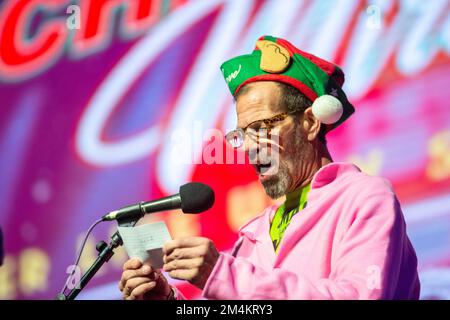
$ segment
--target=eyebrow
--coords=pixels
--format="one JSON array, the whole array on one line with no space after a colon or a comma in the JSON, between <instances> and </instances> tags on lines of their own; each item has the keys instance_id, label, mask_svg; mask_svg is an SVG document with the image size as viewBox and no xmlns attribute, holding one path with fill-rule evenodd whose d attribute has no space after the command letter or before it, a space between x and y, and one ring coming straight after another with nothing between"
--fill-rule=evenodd
<instances>
[{"instance_id":1,"label":"eyebrow","mask_svg":"<svg viewBox=\"0 0 450 320\"><path fill-rule=\"evenodd\" d=\"M277 114L267 117L262 118L249 122L246 126L242 127L237 126L236 129L242 129L247 128L252 124L256 122L263 122L272 118L278 115L279 114Z\"/></svg>"},{"instance_id":2,"label":"eyebrow","mask_svg":"<svg viewBox=\"0 0 450 320\"><path fill-rule=\"evenodd\" d=\"M236 126L236 129L240 129L245 130L243 129L248 128L248 126L256 122L265 120L268 118L261 118L263 119L258 119L250 122L245 126L242 127Z\"/></svg>"}]
</instances>

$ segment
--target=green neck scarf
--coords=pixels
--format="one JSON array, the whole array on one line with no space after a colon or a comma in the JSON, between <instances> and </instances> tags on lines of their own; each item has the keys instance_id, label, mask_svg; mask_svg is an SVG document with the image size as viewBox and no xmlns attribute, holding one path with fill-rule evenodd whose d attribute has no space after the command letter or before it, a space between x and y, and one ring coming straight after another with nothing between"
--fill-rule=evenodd
<instances>
[{"instance_id":1,"label":"green neck scarf","mask_svg":"<svg viewBox=\"0 0 450 320\"><path fill-rule=\"evenodd\" d=\"M299 188L290 193L287 194L285 202L278 208L273 218L270 230L270 236L272 240L274 247L276 253L278 251L279 245L284 235L286 229L290 223L293 216L298 212L305 208L307 204L307 196L310 189L310 184L302 188Z\"/></svg>"}]
</instances>

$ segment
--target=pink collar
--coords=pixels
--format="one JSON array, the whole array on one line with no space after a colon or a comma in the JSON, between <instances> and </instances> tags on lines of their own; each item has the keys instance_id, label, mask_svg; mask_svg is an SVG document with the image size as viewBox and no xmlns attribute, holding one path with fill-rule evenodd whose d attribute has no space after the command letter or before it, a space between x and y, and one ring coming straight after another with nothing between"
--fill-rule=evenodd
<instances>
[{"instance_id":1,"label":"pink collar","mask_svg":"<svg viewBox=\"0 0 450 320\"><path fill-rule=\"evenodd\" d=\"M353 173L362 171L357 166L351 163L339 162L332 162L320 168L315 174L311 183L311 190L308 196L309 201L313 197L320 196L321 188L328 185L341 178L348 173ZM259 215L255 217L239 229L239 234L244 235L251 240L256 240L261 242L264 240L270 239L269 235L270 223L277 208L277 204L267 208Z\"/></svg>"}]
</instances>

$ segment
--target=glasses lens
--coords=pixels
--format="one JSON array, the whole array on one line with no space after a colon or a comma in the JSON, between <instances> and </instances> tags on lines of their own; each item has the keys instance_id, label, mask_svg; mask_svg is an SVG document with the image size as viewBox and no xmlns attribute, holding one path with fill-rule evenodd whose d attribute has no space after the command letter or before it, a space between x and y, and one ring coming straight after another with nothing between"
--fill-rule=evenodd
<instances>
[{"instance_id":1,"label":"glasses lens","mask_svg":"<svg viewBox=\"0 0 450 320\"><path fill-rule=\"evenodd\" d=\"M251 128L248 128L246 132L249 138L255 141L257 141L260 139L266 139L268 138L269 130L267 127L260 127L256 130Z\"/></svg>"},{"instance_id":2,"label":"glasses lens","mask_svg":"<svg viewBox=\"0 0 450 320\"><path fill-rule=\"evenodd\" d=\"M243 132L240 130L233 130L226 135L226 141L234 148L238 148L242 146L244 138L243 136Z\"/></svg>"}]
</instances>

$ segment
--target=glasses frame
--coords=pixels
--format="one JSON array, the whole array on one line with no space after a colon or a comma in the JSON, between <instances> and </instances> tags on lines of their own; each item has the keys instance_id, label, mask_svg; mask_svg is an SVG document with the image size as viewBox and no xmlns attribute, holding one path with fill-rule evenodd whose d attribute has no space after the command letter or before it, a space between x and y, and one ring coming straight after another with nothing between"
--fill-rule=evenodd
<instances>
[{"instance_id":1,"label":"glasses frame","mask_svg":"<svg viewBox=\"0 0 450 320\"><path fill-rule=\"evenodd\" d=\"M286 112L278 114L275 115L269 118L263 119L261 119L253 121L243 128L237 128L229 132L225 135L225 139L229 145L230 145L234 148L237 149L241 148L245 141L245 138L247 134L247 130L248 128L256 123L264 123L264 124L267 128L267 137L268 139L270 135L270 131L276 127L273 123L284 121L288 116L296 113L296 111L292 112ZM229 138L230 134L235 134L240 132L243 138L242 141L239 146L235 146L231 143L229 141L233 137Z\"/></svg>"}]
</instances>

